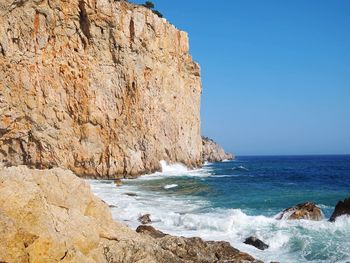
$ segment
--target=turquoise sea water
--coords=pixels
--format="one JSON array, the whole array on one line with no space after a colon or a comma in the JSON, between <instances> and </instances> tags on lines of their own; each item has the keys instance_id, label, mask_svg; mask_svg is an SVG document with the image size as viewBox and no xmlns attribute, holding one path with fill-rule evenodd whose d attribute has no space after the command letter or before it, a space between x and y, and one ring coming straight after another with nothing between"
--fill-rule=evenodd
<instances>
[{"instance_id":1,"label":"turquoise sea water","mask_svg":"<svg viewBox=\"0 0 350 263\"><path fill-rule=\"evenodd\" d=\"M265 261L294 262L350 262L350 219L346 217L339 218L334 224L327 221L338 201L350 196L350 156L272 156L270 157L238 157L235 161L207 164L201 169L190 171L182 165L168 165L162 161L163 172L141 177L136 180L125 180L123 186L117 189L111 181L90 181L95 193L110 204L116 206L111 210L114 218L136 228L138 215L150 213L155 227L167 233L186 236L199 236L208 240L227 240L235 247ZM303 220L292 221L276 220L275 216L284 209L304 201L314 201L322 210L326 218L319 222ZM268 250L260 251L250 246L243 244L242 240L254 234L271 246ZM134 193L138 196L128 196L127 193Z\"/></svg>"}]
</instances>

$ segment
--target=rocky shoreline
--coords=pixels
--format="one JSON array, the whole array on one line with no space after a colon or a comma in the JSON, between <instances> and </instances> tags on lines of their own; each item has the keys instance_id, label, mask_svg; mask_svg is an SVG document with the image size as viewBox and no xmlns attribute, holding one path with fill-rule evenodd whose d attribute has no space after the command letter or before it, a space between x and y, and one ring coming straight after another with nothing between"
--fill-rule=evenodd
<instances>
[{"instance_id":1,"label":"rocky shoreline","mask_svg":"<svg viewBox=\"0 0 350 263\"><path fill-rule=\"evenodd\" d=\"M127 263L138 262L189 262L223 263L228 262L261 262L251 256L232 247L228 242L220 241L204 241L197 237L189 238L172 236L155 229L151 226L150 214L142 218L142 224L135 231L120 223L113 221L109 206L93 194L88 183L83 179L79 178L70 171L59 168L47 170L39 170L31 169L25 166L5 168L0 170L0 235L0 262L123 262ZM322 211L314 203L306 202L284 210L276 220L323 220ZM330 221L334 221L336 217L350 214L349 198L338 203ZM269 245L253 236L247 238L244 242L261 250L269 249Z\"/></svg>"},{"instance_id":2,"label":"rocky shoreline","mask_svg":"<svg viewBox=\"0 0 350 263\"><path fill-rule=\"evenodd\" d=\"M120 223L113 221L108 205L94 195L85 181L77 177L70 171L58 168L47 170L33 170L23 166L1 169L0 174L0 262L134 262L142 262L146 263L157 262L189 262L217 263L232 262L262 262L234 248L227 242L218 242L204 241L199 238L191 238L177 237L165 234L150 227L139 227L137 232L132 230Z\"/></svg>"}]
</instances>

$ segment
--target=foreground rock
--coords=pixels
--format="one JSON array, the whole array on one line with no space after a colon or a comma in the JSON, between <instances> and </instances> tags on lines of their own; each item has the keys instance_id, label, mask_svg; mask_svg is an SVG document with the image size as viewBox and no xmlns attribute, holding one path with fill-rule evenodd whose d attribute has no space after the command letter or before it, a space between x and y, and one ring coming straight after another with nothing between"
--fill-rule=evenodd
<instances>
[{"instance_id":1,"label":"foreground rock","mask_svg":"<svg viewBox=\"0 0 350 263\"><path fill-rule=\"evenodd\" d=\"M220 162L224 160L231 160L235 157L231 154L225 152L223 148L211 139L210 139L206 137L202 137L202 161L205 162Z\"/></svg>"},{"instance_id":2,"label":"foreground rock","mask_svg":"<svg viewBox=\"0 0 350 263\"><path fill-rule=\"evenodd\" d=\"M182 260L178 262L190 262L213 263L246 262L262 262L257 260L256 260L249 255L234 248L227 242L217 241L204 241L199 238L190 238L178 237L167 235L162 232L157 230L150 226L139 226L137 230L140 233L156 238L156 243L160 245L164 249L173 253Z\"/></svg>"},{"instance_id":3,"label":"foreground rock","mask_svg":"<svg viewBox=\"0 0 350 263\"><path fill-rule=\"evenodd\" d=\"M158 230L151 226L141 225L137 227L136 231L137 233L141 233L146 234L153 237L154 238L161 238L165 236L166 236L166 234Z\"/></svg>"},{"instance_id":4,"label":"foreground rock","mask_svg":"<svg viewBox=\"0 0 350 263\"><path fill-rule=\"evenodd\" d=\"M252 236L248 238L243 242L246 244L251 245L261 250L264 250L269 248L269 246L265 243L259 239L253 236Z\"/></svg>"},{"instance_id":5,"label":"foreground rock","mask_svg":"<svg viewBox=\"0 0 350 263\"><path fill-rule=\"evenodd\" d=\"M344 215L350 215L350 198L348 198L343 201L339 201L336 206L335 209L332 214L329 220L329 221L333 222L335 221L337 217Z\"/></svg>"},{"instance_id":6,"label":"foreground rock","mask_svg":"<svg viewBox=\"0 0 350 263\"><path fill-rule=\"evenodd\" d=\"M288 208L283 211L279 216L277 219L282 219L293 220L304 219L318 221L324 219L323 213L322 212L320 208L315 205L316 204L311 202L307 202L305 203L299 204L293 207Z\"/></svg>"},{"instance_id":7,"label":"foreground rock","mask_svg":"<svg viewBox=\"0 0 350 263\"><path fill-rule=\"evenodd\" d=\"M13 0L0 0L0 165L5 167L23 164L40 169L55 167L67 168L81 176L111 178L144 174L160 169L159 161L164 160L171 163L180 162L190 167L201 165L200 105L201 85L199 65L193 61L189 53L188 34L179 30L147 8L122 1L92 0L47 1Z\"/></svg>"},{"instance_id":8,"label":"foreground rock","mask_svg":"<svg viewBox=\"0 0 350 263\"><path fill-rule=\"evenodd\" d=\"M258 262L254 258L231 247L227 242L205 242L197 238L187 238L167 236L155 239L151 235L139 234L123 225L113 221L107 204L93 195L88 184L68 171L60 169L55 169L39 171L22 166L0 170L0 262L70 262L74 263L87 262L133 262L150 263L157 262L161 263L184 262Z\"/></svg>"}]
</instances>

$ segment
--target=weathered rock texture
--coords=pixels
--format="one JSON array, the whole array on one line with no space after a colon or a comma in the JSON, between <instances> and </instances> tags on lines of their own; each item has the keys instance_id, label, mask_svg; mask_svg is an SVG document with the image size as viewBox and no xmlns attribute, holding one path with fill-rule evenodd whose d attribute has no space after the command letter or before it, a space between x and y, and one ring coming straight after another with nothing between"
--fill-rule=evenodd
<instances>
[{"instance_id":1,"label":"weathered rock texture","mask_svg":"<svg viewBox=\"0 0 350 263\"><path fill-rule=\"evenodd\" d=\"M210 162L219 162L224 160L228 160L235 159L233 155L229 153L226 153L222 147L214 141L211 139L206 137L202 137L202 161L205 162L205 161Z\"/></svg>"},{"instance_id":2,"label":"weathered rock texture","mask_svg":"<svg viewBox=\"0 0 350 263\"><path fill-rule=\"evenodd\" d=\"M304 219L318 221L319 221L325 218L320 208L314 203L310 202L306 202L306 203L299 204L295 206L288 208L281 212L278 218L277 219L295 220Z\"/></svg>"},{"instance_id":3,"label":"weathered rock texture","mask_svg":"<svg viewBox=\"0 0 350 263\"><path fill-rule=\"evenodd\" d=\"M161 263L210 262L259 262L250 256L235 249L225 242L205 242L198 238L189 238L175 237L159 233L153 239L152 234L155 230L149 227L149 235L144 231L138 231L146 234L139 234L123 225L113 221L108 206L102 201L93 195L87 183L77 177L71 172L57 168L49 170L31 170L24 166L0 169L0 262L70 262L74 263L85 262L102 262L148 263L157 262Z\"/></svg>"},{"instance_id":4,"label":"weathered rock texture","mask_svg":"<svg viewBox=\"0 0 350 263\"><path fill-rule=\"evenodd\" d=\"M188 38L186 33L178 30L164 19L160 18L147 8L120 1L108 0L23 0L19 1L1 0L0 5L0 165L9 166L22 164L41 169L56 167L67 168L82 176L115 178L124 175L136 175L160 169L159 161L180 162L192 167L201 164L200 107L201 84L199 65L194 62L189 54Z\"/></svg>"},{"instance_id":5,"label":"weathered rock texture","mask_svg":"<svg viewBox=\"0 0 350 263\"><path fill-rule=\"evenodd\" d=\"M332 214L329 220L329 221L334 222L338 216L346 215L350 216L350 197L342 201L339 201L336 206L335 209Z\"/></svg>"}]
</instances>

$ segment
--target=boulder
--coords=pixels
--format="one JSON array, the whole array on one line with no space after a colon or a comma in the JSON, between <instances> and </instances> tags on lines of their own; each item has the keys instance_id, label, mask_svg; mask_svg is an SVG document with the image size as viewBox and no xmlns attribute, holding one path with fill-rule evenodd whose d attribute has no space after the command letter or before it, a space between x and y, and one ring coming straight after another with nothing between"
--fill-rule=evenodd
<instances>
[{"instance_id":1,"label":"boulder","mask_svg":"<svg viewBox=\"0 0 350 263\"><path fill-rule=\"evenodd\" d=\"M178 256L182 261L178 262L196 262L207 263L211 262L220 263L227 263L231 262L237 263L254 262L258 263L262 262L253 258L247 254L243 253L236 249L231 246L228 242L218 241L204 241L200 238L196 237L189 238L167 235L157 230L152 227L146 226L140 226L139 231L146 235L156 237L156 242L164 249L170 251Z\"/></svg>"},{"instance_id":2,"label":"boulder","mask_svg":"<svg viewBox=\"0 0 350 263\"><path fill-rule=\"evenodd\" d=\"M166 234L158 230L151 226L141 225L137 227L136 232L139 233L143 233L153 237L154 238L161 238L165 236L166 236Z\"/></svg>"},{"instance_id":3,"label":"boulder","mask_svg":"<svg viewBox=\"0 0 350 263\"><path fill-rule=\"evenodd\" d=\"M335 209L332 214L329 220L329 221L333 222L335 221L337 217L344 215L350 215L350 198L348 198L343 201L339 201L336 206Z\"/></svg>"},{"instance_id":4,"label":"boulder","mask_svg":"<svg viewBox=\"0 0 350 263\"><path fill-rule=\"evenodd\" d=\"M32 170L23 166L7 168L0 171L0 262L35 262L39 263L52 262L75 263L101 263L116 262L131 263L135 262L144 263L190 263L201 262L205 263L242 262L261 262L248 255L232 247L226 242L206 242L198 238L188 238L169 236L145 226L139 229L140 234L113 220L107 204L93 195L88 184L69 171L57 168L49 170Z\"/></svg>"},{"instance_id":5,"label":"boulder","mask_svg":"<svg viewBox=\"0 0 350 263\"><path fill-rule=\"evenodd\" d=\"M269 245L268 245L259 239L254 236L252 236L248 238L243 242L246 244L251 245L261 250L264 250L269 248Z\"/></svg>"},{"instance_id":6,"label":"boulder","mask_svg":"<svg viewBox=\"0 0 350 263\"><path fill-rule=\"evenodd\" d=\"M323 213L322 212L320 208L315 205L315 203L309 202L304 202L306 203L299 204L295 206L288 208L281 212L277 218L278 219L295 220L304 219L318 221L324 219Z\"/></svg>"},{"instance_id":7,"label":"boulder","mask_svg":"<svg viewBox=\"0 0 350 263\"><path fill-rule=\"evenodd\" d=\"M138 221L142 223L143 224L148 224L152 222L150 216L150 214L143 214L145 215L141 215L138 219Z\"/></svg>"}]
</instances>

